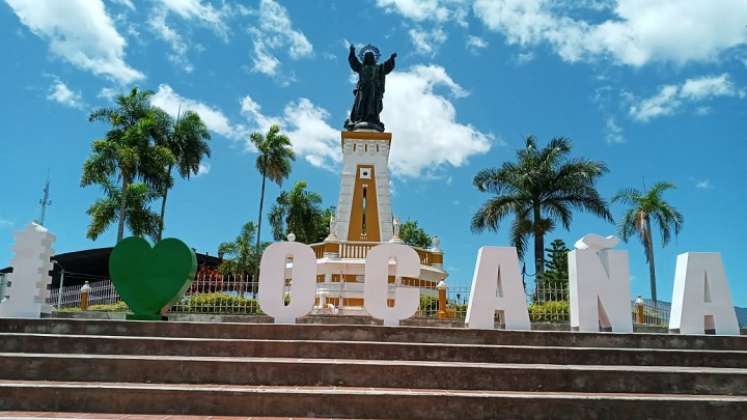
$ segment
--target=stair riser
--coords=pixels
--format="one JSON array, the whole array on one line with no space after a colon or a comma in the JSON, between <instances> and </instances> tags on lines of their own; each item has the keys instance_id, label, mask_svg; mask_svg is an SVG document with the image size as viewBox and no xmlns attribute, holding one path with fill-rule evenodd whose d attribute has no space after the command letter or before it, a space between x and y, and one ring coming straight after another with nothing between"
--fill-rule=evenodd
<instances>
[{"instance_id":1,"label":"stair riser","mask_svg":"<svg viewBox=\"0 0 747 420\"><path fill-rule=\"evenodd\" d=\"M116 354L239 357L287 357L302 358L443 361L490 363L532 363L598 365L623 365L717 367L747 368L747 352L706 352L626 350L616 349L549 348L493 347L458 347L446 345L421 344L312 342L256 341L247 340L234 342L215 340L140 339L111 337L38 336L21 336L15 335L0 337L0 352L95 354Z\"/></svg>"},{"instance_id":2,"label":"stair riser","mask_svg":"<svg viewBox=\"0 0 747 420\"><path fill-rule=\"evenodd\" d=\"M232 385L305 386L329 386L514 391L698 394L720 395L747 395L747 375L729 373L643 372L597 370L543 369L527 367L517 368L496 368L453 366L425 366L376 364L314 363L293 363L254 361L248 362L220 361L64 358L42 357L1 357L0 362L0 380L69 381L100 382L221 384Z\"/></svg>"},{"instance_id":3,"label":"stair riser","mask_svg":"<svg viewBox=\"0 0 747 420\"><path fill-rule=\"evenodd\" d=\"M67 334L113 335L172 337L265 339L302 340L382 341L389 342L429 342L471 344L491 344L638 348L747 350L747 337L709 336L692 336L669 334L600 334L590 333L502 331L494 330L441 329L416 327L388 327L357 325L284 325L262 324L217 324L170 322L133 322L98 320L73 320L51 319L40 320L20 319L1 319L0 332Z\"/></svg>"},{"instance_id":4,"label":"stair riser","mask_svg":"<svg viewBox=\"0 0 747 420\"><path fill-rule=\"evenodd\" d=\"M325 417L399 419L425 418L434 420L453 419L456 412L471 420L504 418L519 419L580 419L683 418L703 418L736 419L743 418L747 403L712 401L681 401L669 399L656 400L592 398L562 399L541 396L525 397L464 396L452 395L423 396L404 393L399 395L322 393L312 394L305 393L243 392L214 390L204 391L108 389L33 387L0 388L0 410L101 412L106 413L203 415L302 417Z\"/></svg>"}]
</instances>

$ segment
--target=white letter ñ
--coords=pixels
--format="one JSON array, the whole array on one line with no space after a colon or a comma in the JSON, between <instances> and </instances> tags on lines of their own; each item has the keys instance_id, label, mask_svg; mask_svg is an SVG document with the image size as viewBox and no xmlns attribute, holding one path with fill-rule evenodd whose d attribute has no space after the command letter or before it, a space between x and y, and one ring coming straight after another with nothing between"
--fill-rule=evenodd
<instances>
[{"instance_id":1,"label":"white letter \u00f1","mask_svg":"<svg viewBox=\"0 0 747 420\"><path fill-rule=\"evenodd\" d=\"M569 308L572 328L584 332L598 332L601 327L617 332L633 332L629 279L628 256L627 251L611 250L619 241L613 235L603 238L599 235L591 234L583 237L575 244L576 250L569 252L568 264L569 272L570 304Z\"/></svg>"}]
</instances>

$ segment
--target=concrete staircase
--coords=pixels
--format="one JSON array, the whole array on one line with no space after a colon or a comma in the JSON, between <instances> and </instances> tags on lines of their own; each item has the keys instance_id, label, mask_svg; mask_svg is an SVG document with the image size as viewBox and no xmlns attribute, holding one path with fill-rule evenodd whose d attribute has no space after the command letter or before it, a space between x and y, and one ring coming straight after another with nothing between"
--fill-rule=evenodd
<instances>
[{"instance_id":1,"label":"concrete staircase","mask_svg":"<svg viewBox=\"0 0 747 420\"><path fill-rule=\"evenodd\" d=\"M440 419L550 418L555 419L709 418L722 419L747 417L747 337L691 336L648 334L597 334L554 332L481 331L458 329L340 325L221 324L76 320L20 320L0 319L0 410L63 411L110 413L359 418Z\"/></svg>"}]
</instances>

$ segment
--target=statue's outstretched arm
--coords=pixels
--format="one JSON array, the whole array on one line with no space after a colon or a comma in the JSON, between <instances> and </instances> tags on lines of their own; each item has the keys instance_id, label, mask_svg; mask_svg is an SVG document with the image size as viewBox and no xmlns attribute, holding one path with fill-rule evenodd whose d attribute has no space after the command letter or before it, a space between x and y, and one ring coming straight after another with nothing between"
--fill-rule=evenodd
<instances>
[{"instance_id":1,"label":"statue's outstretched arm","mask_svg":"<svg viewBox=\"0 0 747 420\"><path fill-rule=\"evenodd\" d=\"M355 47L352 45L350 45L350 50L348 58L349 63L352 70L356 72L360 72L362 68L362 65L358 59L355 53Z\"/></svg>"},{"instance_id":2,"label":"statue's outstretched arm","mask_svg":"<svg viewBox=\"0 0 747 420\"><path fill-rule=\"evenodd\" d=\"M398 54L394 53L390 56L390 58L385 61L383 65L385 74L389 73L394 69L395 65L395 59L397 55Z\"/></svg>"}]
</instances>

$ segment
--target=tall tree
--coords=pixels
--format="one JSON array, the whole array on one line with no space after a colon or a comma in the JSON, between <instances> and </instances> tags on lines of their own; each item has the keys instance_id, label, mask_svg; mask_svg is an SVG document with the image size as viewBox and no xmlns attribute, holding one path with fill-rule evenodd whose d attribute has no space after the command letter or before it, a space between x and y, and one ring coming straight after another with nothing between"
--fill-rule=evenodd
<instances>
[{"instance_id":1,"label":"tall tree","mask_svg":"<svg viewBox=\"0 0 747 420\"><path fill-rule=\"evenodd\" d=\"M320 195L307 189L307 182L299 181L288 191L281 192L269 214L269 220L273 230L274 240L283 240L287 234L292 232L296 237L297 241L308 244L322 241L329 234L329 218L333 213L333 209L321 209L322 199Z\"/></svg>"},{"instance_id":2,"label":"tall tree","mask_svg":"<svg viewBox=\"0 0 747 420\"><path fill-rule=\"evenodd\" d=\"M432 243L432 238L425 230L418 226L417 221L407 221L401 225L399 235L401 240L408 245L426 249L431 247Z\"/></svg>"},{"instance_id":3,"label":"tall tree","mask_svg":"<svg viewBox=\"0 0 747 420\"><path fill-rule=\"evenodd\" d=\"M655 305L657 301L653 237L652 230L652 218L660 230L662 247L666 246L671 239L672 231L678 236L684 222L684 218L677 210L664 200L662 196L665 191L675 188L674 184L666 182L659 182L647 191L641 191L634 189L626 189L619 192L613 197L612 202L620 202L631 207L626 212L618 227L621 238L627 242L631 236L637 235L642 242L649 267L650 277L651 297Z\"/></svg>"},{"instance_id":4,"label":"tall tree","mask_svg":"<svg viewBox=\"0 0 747 420\"><path fill-rule=\"evenodd\" d=\"M221 265L218 269L225 274L252 274L256 272L261 255L261 250L254 245L256 226L251 222L247 222L242 228L240 234L232 241L219 244L219 253L228 257Z\"/></svg>"},{"instance_id":5,"label":"tall tree","mask_svg":"<svg viewBox=\"0 0 747 420\"><path fill-rule=\"evenodd\" d=\"M258 156L256 162L256 167L262 177L256 240L256 246L259 247L261 236L262 217L264 201L266 179L268 178L280 186L283 180L287 178L291 171L291 163L295 158L291 143L288 137L280 132L279 126L272 125L265 136L258 132L251 133L250 139L258 151Z\"/></svg>"},{"instance_id":6,"label":"tall tree","mask_svg":"<svg viewBox=\"0 0 747 420\"><path fill-rule=\"evenodd\" d=\"M497 232L501 222L509 215L514 216L510 234L512 243L516 248L520 258L524 256L529 235L534 238L535 273L540 281L544 270L544 235L555 229L558 220L566 230L570 227L574 210L586 211L612 222L607 203L595 189L595 181L608 170L604 163L580 158L570 159L571 143L567 138L553 138L545 148L539 148L534 137L530 135L525 142L525 147L517 151L516 162L505 162L501 167L482 170L475 176L473 183L480 191L495 194L474 215L471 222L473 232L481 232L487 229Z\"/></svg>"},{"instance_id":7,"label":"tall tree","mask_svg":"<svg viewBox=\"0 0 747 420\"><path fill-rule=\"evenodd\" d=\"M567 299L566 292L568 281L568 252L570 251L562 239L556 239L551 242L550 247L545 249L547 256L544 275L542 279L542 283L545 289L543 300L563 300Z\"/></svg>"},{"instance_id":8,"label":"tall tree","mask_svg":"<svg viewBox=\"0 0 747 420\"><path fill-rule=\"evenodd\" d=\"M157 111L150 103L151 92L133 88L128 95L121 95L116 98L116 107L99 109L92 112L88 120L107 122L111 126L104 138L93 142L91 155L84 164L81 180L81 186L97 184L103 187L107 198L95 202L88 211L92 218L87 237L94 239L116 220L118 223L117 242L123 238L125 225L128 224L135 235L149 234L155 237L158 227L158 216L151 214L147 207L147 203L154 198L152 192L156 190L163 184L165 177L165 168L174 163L174 155L165 147L155 143L155 139L159 136L161 120Z\"/></svg>"},{"instance_id":9,"label":"tall tree","mask_svg":"<svg viewBox=\"0 0 747 420\"><path fill-rule=\"evenodd\" d=\"M165 113L161 116L163 123L163 132L160 137L160 142L171 151L175 159L174 163L167 166L166 181L162 187L163 191L157 240L161 239L163 235L166 204L169 189L173 186L172 172L175 166L181 178L189 179L191 175L198 175L202 158L210 156L210 149L207 141L211 138L207 128L197 113L188 110L183 116L179 116L175 122Z\"/></svg>"}]
</instances>

